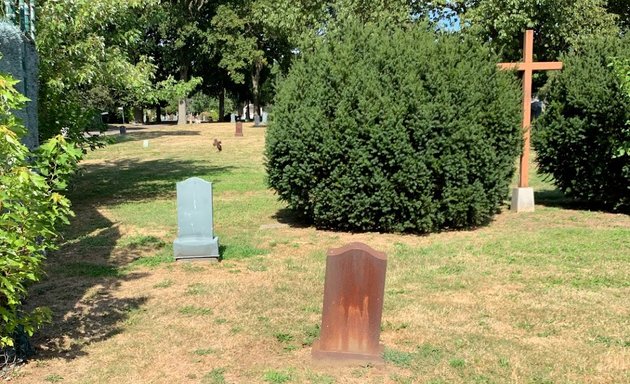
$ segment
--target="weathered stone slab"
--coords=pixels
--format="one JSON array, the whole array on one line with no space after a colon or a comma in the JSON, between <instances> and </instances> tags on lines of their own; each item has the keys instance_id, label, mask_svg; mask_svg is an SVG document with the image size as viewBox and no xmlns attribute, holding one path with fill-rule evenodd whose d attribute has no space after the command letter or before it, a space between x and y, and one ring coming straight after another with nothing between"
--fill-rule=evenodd
<instances>
[{"instance_id":1,"label":"weathered stone slab","mask_svg":"<svg viewBox=\"0 0 630 384\"><path fill-rule=\"evenodd\" d=\"M242 121L237 121L235 125L235 136L238 137L242 137L243 135L243 125Z\"/></svg>"},{"instance_id":2,"label":"weathered stone slab","mask_svg":"<svg viewBox=\"0 0 630 384\"><path fill-rule=\"evenodd\" d=\"M212 192L212 184L197 177L193 177L177 184L178 236L173 245L175 260L188 259L219 258L218 238L213 233L213 215Z\"/></svg>"},{"instance_id":3,"label":"weathered stone slab","mask_svg":"<svg viewBox=\"0 0 630 384\"><path fill-rule=\"evenodd\" d=\"M327 256L324 298L320 338L313 344L312 353L313 358L337 361L366 361L376 363L382 363L383 346L379 344L387 258L385 253L376 251L363 243L352 243L341 248L329 250Z\"/></svg>"}]
</instances>

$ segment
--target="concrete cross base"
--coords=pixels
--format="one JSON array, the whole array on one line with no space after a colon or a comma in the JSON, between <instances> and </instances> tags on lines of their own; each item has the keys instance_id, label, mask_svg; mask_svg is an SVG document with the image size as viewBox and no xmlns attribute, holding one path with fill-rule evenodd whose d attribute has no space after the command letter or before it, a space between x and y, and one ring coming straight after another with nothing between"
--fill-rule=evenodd
<instances>
[{"instance_id":1,"label":"concrete cross base","mask_svg":"<svg viewBox=\"0 0 630 384\"><path fill-rule=\"evenodd\" d=\"M512 191L511 211L516 213L525 212L534 212L535 208L534 201L534 193L533 188L529 187L514 188Z\"/></svg>"},{"instance_id":2,"label":"concrete cross base","mask_svg":"<svg viewBox=\"0 0 630 384\"><path fill-rule=\"evenodd\" d=\"M219 251L218 240L217 236L212 238L179 238L175 240L173 245L175 260L207 260L218 261L219 257Z\"/></svg>"}]
</instances>

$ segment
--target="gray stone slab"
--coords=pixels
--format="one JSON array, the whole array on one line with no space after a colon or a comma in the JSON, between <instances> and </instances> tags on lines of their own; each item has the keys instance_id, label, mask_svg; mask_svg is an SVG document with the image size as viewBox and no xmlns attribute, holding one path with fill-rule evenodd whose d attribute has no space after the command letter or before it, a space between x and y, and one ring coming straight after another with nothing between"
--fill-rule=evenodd
<instances>
[{"instance_id":1,"label":"gray stone slab","mask_svg":"<svg viewBox=\"0 0 630 384\"><path fill-rule=\"evenodd\" d=\"M175 260L184 259L219 258L218 239L213 232L212 184L197 177L193 177L177 184L178 237L173 244Z\"/></svg>"}]
</instances>

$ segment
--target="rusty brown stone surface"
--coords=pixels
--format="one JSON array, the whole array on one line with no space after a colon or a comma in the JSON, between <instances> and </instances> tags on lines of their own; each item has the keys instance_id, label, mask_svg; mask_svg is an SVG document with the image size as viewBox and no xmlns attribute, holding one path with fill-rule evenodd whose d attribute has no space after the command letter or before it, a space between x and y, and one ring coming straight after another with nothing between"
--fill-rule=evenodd
<instances>
[{"instance_id":1,"label":"rusty brown stone surface","mask_svg":"<svg viewBox=\"0 0 630 384\"><path fill-rule=\"evenodd\" d=\"M243 125L241 121L237 121L236 124L235 136L240 137L238 136L243 136Z\"/></svg>"},{"instance_id":2,"label":"rusty brown stone surface","mask_svg":"<svg viewBox=\"0 0 630 384\"><path fill-rule=\"evenodd\" d=\"M322 321L320 337L313 345L312 357L319 360L350 361L356 360L382 363L383 346L379 344L387 260L386 254L375 250L362 243L352 243L340 248L329 250L327 256Z\"/></svg>"}]
</instances>

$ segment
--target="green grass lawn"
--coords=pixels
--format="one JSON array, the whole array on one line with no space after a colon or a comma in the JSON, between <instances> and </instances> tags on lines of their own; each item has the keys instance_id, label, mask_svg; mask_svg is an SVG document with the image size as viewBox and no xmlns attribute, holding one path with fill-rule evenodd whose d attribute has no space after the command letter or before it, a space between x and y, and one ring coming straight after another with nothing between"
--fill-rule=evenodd
<instances>
[{"instance_id":1,"label":"green grass lawn","mask_svg":"<svg viewBox=\"0 0 630 384\"><path fill-rule=\"evenodd\" d=\"M181 127L171 126L139 127L107 147L89 154L70 194L77 215L66 231L61 249L48 257L47 278L32 288L31 306L48 305L54 311L54 323L33 337L39 354L15 373L17 382L108 383L614 383L630 382L630 220L629 216L578 209L535 173L530 176L538 202L535 213L512 214L506 208L490 225L472 230L425 235L333 232L302 225L266 186L263 162L264 129L245 126L245 137L236 138L231 124L206 124ZM326 250L359 240L389 255L381 338L385 348L385 367L316 365L310 359L311 344L319 335ZM214 183L215 227L224 261L218 263L174 263L171 244L177 234L175 183L195 175ZM222 139L224 150L219 153L211 146L214 138ZM141 146L144 139L150 140L149 149Z\"/></svg>"}]
</instances>

